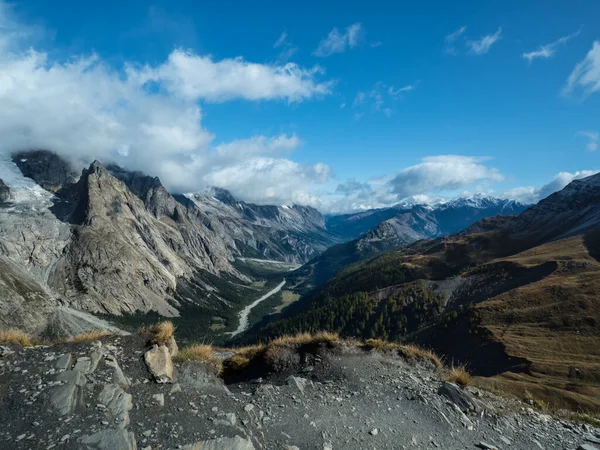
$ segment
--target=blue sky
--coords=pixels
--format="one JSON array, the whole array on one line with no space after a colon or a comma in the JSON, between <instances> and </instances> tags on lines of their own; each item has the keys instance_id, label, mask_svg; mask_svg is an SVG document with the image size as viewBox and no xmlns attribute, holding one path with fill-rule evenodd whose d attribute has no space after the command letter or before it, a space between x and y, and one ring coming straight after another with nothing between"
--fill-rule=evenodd
<instances>
[{"instance_id":1,"label":"blue sky","mask_svg":"<svg viewBox=\"0 0 600 450\"><path fill-rule=\"evenodd\" d=\"M219 184L243 199L264 203L310 203L325 211L343 211L389 205L416 194L418 200L484 193L532 202L573 179L599 169L600 89L600 37L600 3L595 1L503 2L466 1L454 6L445 1L415 2L280 2L109 1L95 2L32 0L0 3L0 67L6 75L0 74L0 102L11 105L0 114L4 151L33 145L48 147L84 164L95 157L157 174L171 190L194 190L208 184Z\"/></svg>"}]
</instances>

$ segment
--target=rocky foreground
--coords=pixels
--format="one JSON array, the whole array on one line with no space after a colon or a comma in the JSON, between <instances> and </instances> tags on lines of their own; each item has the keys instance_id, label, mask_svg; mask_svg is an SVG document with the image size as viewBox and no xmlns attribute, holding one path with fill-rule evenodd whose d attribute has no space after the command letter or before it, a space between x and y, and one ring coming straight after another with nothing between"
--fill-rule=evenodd
<instances>
[{"instance_id":1,"label":"rocky foreground","mask_svg":"<svg viewBox=\"0 0 600 450\"><path fill-rule=\"evenodd\" d=\"M408 360L393 352L369 351L349 343L297 345L288 346L271 355L269 370L259 373L267 364L255 364L253 369L237 372L226 365L221 378L212 364L201 361L173 363L171 356L179 352L173 339L155 345L152 336L143 333L129 336L108 335L93 341L60 343L47 346L22 347L15 344L0 346L0 448L5 449L214 449L453 449L600 449L600 430L587 425L557 419L534 410L521 402L505 400L474 388L463 389L444 380L439 370L429 360ZM232 357L226 351L220 358Z\"/></svg>"}]
</instances>

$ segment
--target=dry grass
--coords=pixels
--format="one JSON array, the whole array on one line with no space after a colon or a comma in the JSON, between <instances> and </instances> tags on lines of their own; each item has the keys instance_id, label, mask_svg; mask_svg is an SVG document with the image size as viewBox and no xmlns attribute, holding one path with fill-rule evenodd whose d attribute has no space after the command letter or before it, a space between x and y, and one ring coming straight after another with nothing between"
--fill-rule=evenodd
<instances>
[{"instance_id":1,"label":"dry grass","mask_svg":"<svg viewBox=\"0 0 600 450\"><path fill-rule=\"evenodd\" d=\"M363 348L370 349L374 349L380 351L396 351L405 358L411 360L426 360L431 362L435 365L437 369L442 369L444 365L440 357L431 350L424 349L415 345L411 344L406 345L402 344L384 341L380 339L369 339L364 343Z\"/></svg>"},{"instance_id":2,"label":"dry grass","mask_svg":"<svg viewBox=\"0 0 600 450\"><path fill-rule=\"evenodd\" d=\"M152 334L152 344L166 344L170 338L174 335L175 329L174 324L170 321L164 321L141 329L142 332Z\"/></svg>"},{"instance_id":3,"label":"dry grass","mask_svg":"<svg viewBox=\"0 0 600 450\"><path fill-rule=\"evenodd\" d=\"M86 332L79 335L68 338L66 342L85 342L99 340L100 338L113 334L107 330L94 330L92 331Z\"/></svg>"},{"instance_id":4,"label":"dry grass","mask_svg":"<svg viewBox=\"0 0 600 450\"><path fill-rule=\"evenodd\" d=\"M410 344L406 345L400 345L398 350L400 354L408 359L422 359L427 360L431 362L435 365L437 369L442 369L444 365L440 357L431 350L424 349L415 345Z\"/></svg>"},{"instance_id":5,"label":"dry grass","mask_svg":"<svg viewBox=\"0 0 600 450\"><path fill-rule=\"evenodd\" d=\"M470 375L466 368L467 367L463 365L455 366L454 365L450 368L445 380L460 385L458 386L466 387L472 384L472 380Z\"/></svg>"},{"instance_id":6,"label":"dry grass","mask_svg":"<svg viewBox=\"0 0 600 450\"><path fill-rule=\"evenodd\" d=\"M214 366L217 370L217 374L221 373L223 365L221 359L215 355L212 345L206 344L197 344L185 348L179 351L179 352L173 359L174 361L179 363L193 361L200 361L208 363Z\"/></svg>"},{"instance_id":7,"label":"dry grass","mask_svg":"<svg viewBox=\"0 0 600 450\"><path fill-rule=\"evenodd\" d=\"M367 349L374 349L380 351L391 351L396 350L401 346L397 343L392 343L378 339L368 339L365 343L363 347Z\"/></svg>"},{"instance_id":8,"label":"dry grass","mask_svg":"<svg viewBox=\"0 0 600 450\"><path fill-rule=\"evenodd\" d=\"M246 368L250 363L254 359L258 357L265 352L266 346L262 345L253 345L255 346L250 346L234 349L234 354L228 358L226 363L228 367L233 370L242 370Z\"/></svg>"},{"instance_id":9,"label":"dry grass","mask_svg":"<svg viewBox=\"0 0 600 450\"><path fill-rule=\"evenodd\" d=\"M28 334L22 331L15 329L9 329L0 331L0 344L19 344L24 347L31 346L33 345L33 341L32 337Z\"/></svg>"},{"instance_id":10,"label":"dry grass","mask_svg":"<svg viewBox=\"0 0 600 450\"><path fill-rule=\"evenodd\" d=\"M287 335L281 336L269 342L267 347L282 346L295 346L311 344L324 344L333 345L340 340L339 334L325 331L321 331L314 334L303 332L305 333L299 333L295 335Z\"/></svg>"}]
</instances>

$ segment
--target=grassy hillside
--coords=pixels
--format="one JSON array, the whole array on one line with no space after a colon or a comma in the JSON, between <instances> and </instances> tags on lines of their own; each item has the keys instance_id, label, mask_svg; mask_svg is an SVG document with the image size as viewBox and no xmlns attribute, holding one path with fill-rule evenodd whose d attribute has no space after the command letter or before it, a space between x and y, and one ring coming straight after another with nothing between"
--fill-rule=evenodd
<instances>
[{"instance_id":1,"label":"grassy hillside","mask_svg":"<svg viewBox=\"0 0 600 450\"><path fill-rule=\"evenodd\" d=\"M308 331L322 329L338 332L344 336L375 337L416 342L433 348L448 359L466 364L476 374L491 377L490 387L509 391L521 396L530 396L552 405L600 409L600 299L600 264L597 259L599 247L597 232L553 241L529 248L527 236L516 236L500 231L490 231L422 242L410 248L388 253L348 266L318 290L294 305L294 309L277 321L266 325L257 334L262 337L282 335L293 330Z\"/></svg>"}]
</instances>

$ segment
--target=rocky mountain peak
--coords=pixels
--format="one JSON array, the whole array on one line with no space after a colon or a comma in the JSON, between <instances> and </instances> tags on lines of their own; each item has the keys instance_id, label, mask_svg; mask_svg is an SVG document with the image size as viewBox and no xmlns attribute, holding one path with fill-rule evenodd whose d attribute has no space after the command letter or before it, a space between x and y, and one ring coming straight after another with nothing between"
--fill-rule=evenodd
<instances>
[{"instance_id":1,"label":"rocky mountain peak","mask_svg":"<svg viewBox=\"0 0 600 450\"><path fill-rule=\"evenodd\" d=\"M12 160L19 168L24 176L32 179L43 188L52 192L56 192L76 181L77 174L69 162L68 162L54 153L46 150L33 150L29 151L23 151L12 154Z\"/></svg>"}]
</instances>

